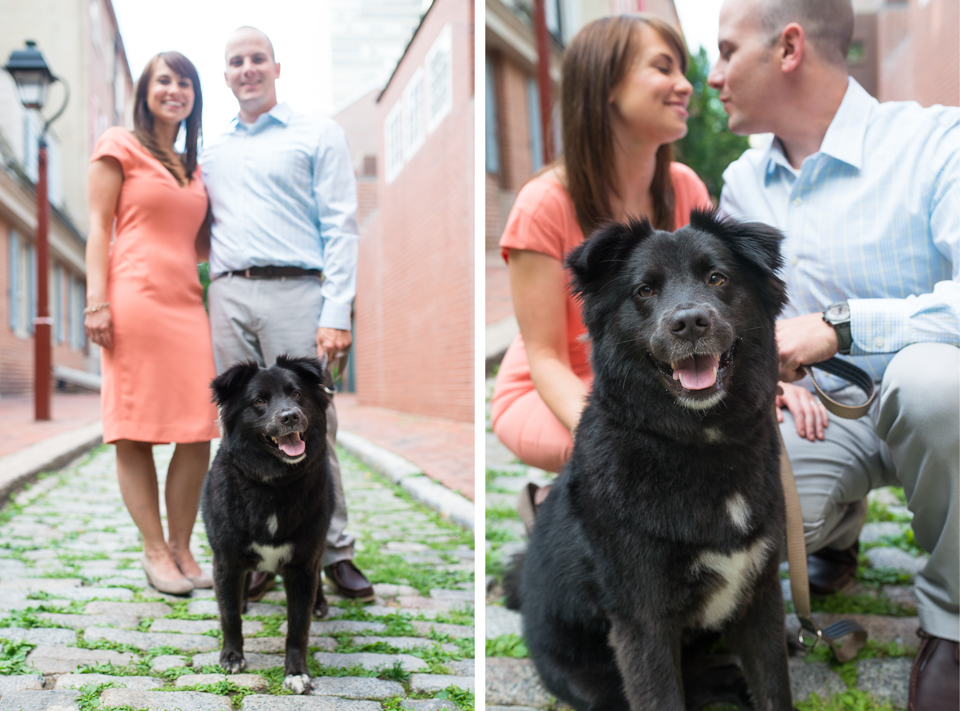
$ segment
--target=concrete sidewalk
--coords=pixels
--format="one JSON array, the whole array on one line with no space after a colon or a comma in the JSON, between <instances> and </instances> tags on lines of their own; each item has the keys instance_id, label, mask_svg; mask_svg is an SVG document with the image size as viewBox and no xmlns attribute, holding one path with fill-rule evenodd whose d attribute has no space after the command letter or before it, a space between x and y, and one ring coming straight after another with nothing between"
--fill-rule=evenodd
<instances>
[{"instance_id":1,"label":"concrete sidewalk","mask_svg":"<svg viewBox=\"0 0 960 711\"><path fill-rule=\"evenodd\" d=\"M341 393L337 398L341 446L383 475L400 484L419 501L470 530L473 526L474 466L473 424L419 416L385 409L360 406L353 394ZM42 471L55 470L102 441L102 425L100 421L100 398L98 394L70 394L56 393L52 405L53 421L35 422L32 396L0 398L0 502Z\"/></svg>"}]
</instances>

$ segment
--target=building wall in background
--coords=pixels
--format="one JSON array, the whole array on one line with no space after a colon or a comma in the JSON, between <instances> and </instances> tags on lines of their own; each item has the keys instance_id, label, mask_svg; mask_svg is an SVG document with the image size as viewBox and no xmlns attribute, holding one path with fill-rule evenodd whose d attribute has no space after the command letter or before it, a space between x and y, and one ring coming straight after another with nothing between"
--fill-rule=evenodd
<instances>
[{"instance_id":1,"label":"building wall in background","mask_svg":"<svg viewBox=\"0 0 960 711\"><path fill-rule=\"evenodd\" d=\"M471 4L462 0L434 0L378 102L379 137L377 207L361 228L358 292L355 303L354 346L356 389L360 404L472 422L474 414L474 258L474 193L473 186L474 120L472 39L474 26ZM449 51L449 94L434 90L434 72L445 66L440 55ZM432 114L431 106L441 112L439 118Z\"/></svg>"}]
</instances>

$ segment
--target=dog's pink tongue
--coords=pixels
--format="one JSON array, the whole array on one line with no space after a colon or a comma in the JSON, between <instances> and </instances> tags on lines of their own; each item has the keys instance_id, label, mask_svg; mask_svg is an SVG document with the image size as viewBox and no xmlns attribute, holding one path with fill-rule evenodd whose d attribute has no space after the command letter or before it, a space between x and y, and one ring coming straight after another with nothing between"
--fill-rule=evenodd
<instances>
[{"instance_id":1,"label":"dog's pink tongue","mask_svg":"<svg viewBox=\"0 0 960 711\"><path fill-rule=\"evenodd\" d=\"M697 355L674 363L673 379L680 381L682 386L689 390L700 390L712 386L716 381L717 372L719 363L717 355Z\"/></svg>"},{"instance_id":2,"label":"dog's pink tongue","mask_svg":"<svg viewBox=\"0 0 960 711\"><path fill-rule=\"evenodd\" d=\"M291 457L295 457L301 455L305 449L305 442L300 439L299 433L294 432L289 434L278 437L278 444L281 450L287 455Z\"/></svg>"}]
</instances>

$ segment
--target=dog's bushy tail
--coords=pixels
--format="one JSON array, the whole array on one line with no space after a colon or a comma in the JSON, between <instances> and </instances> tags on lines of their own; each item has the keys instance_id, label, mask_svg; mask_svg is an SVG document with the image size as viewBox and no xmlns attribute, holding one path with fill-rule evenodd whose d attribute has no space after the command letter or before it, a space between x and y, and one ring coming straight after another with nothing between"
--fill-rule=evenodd
<instances>
[{"instance_id":1,"label":"dog's bushy tail","mask_svg":"<svg viewBox=\"0 0 960 711\"><path fill-rule=\"evenodd\" d=\"M521 604L521 596L520 592L524 557L524 553L519 553L514 555L508 564L504 576L503 583L505 595L505 604L508 609L516 610L520 610Z\"/></svg>"}]
</instances>

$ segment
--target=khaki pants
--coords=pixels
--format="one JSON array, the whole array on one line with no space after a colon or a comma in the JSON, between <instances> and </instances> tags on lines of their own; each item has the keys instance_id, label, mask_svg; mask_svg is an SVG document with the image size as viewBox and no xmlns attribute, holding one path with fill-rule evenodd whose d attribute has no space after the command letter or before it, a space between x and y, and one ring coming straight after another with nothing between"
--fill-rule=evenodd
<instances>
[{"instance_id":1,"label":"khaki pants","mask_svg":"<svg viewBox=\"0 0 960 711\"><path fill-rule=\"evenodd\" d=\"M824 441L811 442L799 437L792 417L786 409L781 429L794 471L801 502L807 551L813 552L826 547L844 549L856 542L865 510L864 496L874 487L902 486L906 495L916 541L931 557L916 579L919 621L926 632L954 641L960 640L958 549L958 470L960 466L960 349L951 345L927 343L912 345L899 352L887 367L877 400L865 416L857 420L845 420L831 415ZM839 401L851 404L863 401L863 393L852 386L832 395Z\"/></svg>"},{"instance_id":2,"label":"khaki pants","mask_svg":"<svg viewBox=\"0 0 960 711\"><path fill-rule=\"evenodd\" d=\"M208 293L209 311L216 369L218 374L240 361L254 359L262 366L272 365L279 354L317 357L316 337L318 320L323 302L320 278L302 277L262 279L227 275L211 282ZM327 439L329 464L335 491L335 504L322 565L327 566L336 562L353 558L354 538L346 531L347 512L335 446L337 427L336 409L332 400L327 413Z\"/></svg>"}]
</instances>

